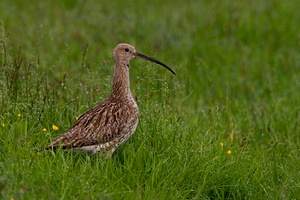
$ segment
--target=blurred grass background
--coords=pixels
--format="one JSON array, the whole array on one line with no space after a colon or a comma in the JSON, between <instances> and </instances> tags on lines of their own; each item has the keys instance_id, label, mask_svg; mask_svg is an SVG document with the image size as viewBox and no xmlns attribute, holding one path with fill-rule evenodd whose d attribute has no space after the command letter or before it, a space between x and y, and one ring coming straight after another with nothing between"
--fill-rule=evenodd
<instances>
[{"instance_id":1,"label":"blurred grass background","mask_svg":"<svg viewBox=\"0 0 300 200\"><path fill-rule=\"evenodd\" d=\"M4 199L239 199L297 199L300 195L300 165L299 161L300 85L300 14L298 10L300 2L292 0L242 1L150 1L83 1L79 0L49 1L12 1L2 0L0 4L1 35L0 108L0 197ZM134 136L114 154L110 160L105 160L99 155L91 156L60 151L56 153L35 151L74 124L75 118L108 96L111 87L113 68L112 50L120 42L132 44L140 52L163 61L176 71L176 77L160 66L138 59L132 61L130 74L132 91L140 108L140 123ZM60 129L52 131L52 125L56 125Z\"/></svg>"}]
</instances>

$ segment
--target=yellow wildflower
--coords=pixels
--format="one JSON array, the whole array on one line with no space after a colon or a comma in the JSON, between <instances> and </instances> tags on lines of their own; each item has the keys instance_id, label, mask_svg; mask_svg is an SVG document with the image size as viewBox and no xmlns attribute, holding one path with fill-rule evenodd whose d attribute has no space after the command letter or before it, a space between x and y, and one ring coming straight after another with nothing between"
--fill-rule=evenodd
<instances>
[{"instance_id":1,"label":"yellow wildflower","mask_svg":"<svg viewBox=\"0 0 300 200\"><path fill-rule=\"evenodd\" d=\"M75 117L76 121L80 118L78 116Z\"/></svg>"},{"instance_id":2,"label":"yellow wildflower","mask_svg":"<svg viewBox=\"0 0 300 200\"><path fill-rule=\"evenodd\" d=\"M45 128L43 128L42 131L45 132L48 130Z\"/></svg>"},{"instance_id":3,"label":"yellow wildflower","mask_svg":"<svg viewBox=\"0 0 300 200\"><path fill-rule=\"evenodd\" d=\"M58 126L52 125L52 129L56 131L57 130L60 128L56 127Z\"/></svg>"},{"instance_id":4,"label":"yellow wildflower","mask_svg":"<svg viewBox=\"0 0 300 200\"><path fill-rule=\"evenodd\" d=\"M21 114L20 113L16 116L21 117Z\"/></svg>"},{"instance_id":5,"label":"yellow wildflower","mask_svg":"<svg viewBox=\"0 0 300 200\"><path fill-rule=\"evenodd\" d=\"M225 143L221 142L219 143L222 148L224 145L224 144Z\"/></svg>"},{"instance_id":6,"label":"yellow wildflower","mask_svg":"<svg viewBox=\"0 0 300 200\"><path fill-rule=\"evenodd\" d=\"M1 127L5 127L5 123L0 124L3 126Z\"/></svg>"},{"instance_id":7,"label":"yellow wildflower","mask_svg":"<svg viewBox=\"0 0 300 200\"><path fill-rule=\"evenodd\" d=\"M227 153L229 155L232 153L231 150L228 150Z\"/></svg>"}]
</instances>

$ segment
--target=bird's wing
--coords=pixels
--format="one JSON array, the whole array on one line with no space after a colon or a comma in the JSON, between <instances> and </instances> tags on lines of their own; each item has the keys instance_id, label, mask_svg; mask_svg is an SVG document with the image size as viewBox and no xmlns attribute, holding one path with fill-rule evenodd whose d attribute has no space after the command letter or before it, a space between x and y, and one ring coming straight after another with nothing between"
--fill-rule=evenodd
<instances>
[{"instance_id":1,"label":"bird's wing","mask_svg":"<svg viewBox=\"0 0 300 200\"><path fill-rule=\"evenodd\" d=\"M137 116L138 110L126 105L127 104L108 102L104 102L99 104L90 110L83 114L72 128L63 134L59 136L51 143L45 149L54 149L60 146L63 148L74 148L93 145L102 144L112 141L115 138L130 131L132 127L137 121Z\"/></svg>"}]
</instances>

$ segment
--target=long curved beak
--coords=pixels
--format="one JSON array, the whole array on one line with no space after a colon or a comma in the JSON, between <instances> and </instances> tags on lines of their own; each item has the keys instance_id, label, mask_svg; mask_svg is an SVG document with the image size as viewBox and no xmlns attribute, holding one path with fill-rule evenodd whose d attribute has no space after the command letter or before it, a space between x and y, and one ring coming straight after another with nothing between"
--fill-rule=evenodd
<instances>
[{"instance_id":1,"label":"long curved beak","mask_svg":"<svg viewBox=\"0 0 300 200\"><path fill-rule=\"evenodd\" d=\"M138 52L136 52L135 55L137 57L153 62L158 64L166 68L175 75L177 74L169 67L165 64L151 57L149 57L145 55Z\"/></svg>"}]
</instances>

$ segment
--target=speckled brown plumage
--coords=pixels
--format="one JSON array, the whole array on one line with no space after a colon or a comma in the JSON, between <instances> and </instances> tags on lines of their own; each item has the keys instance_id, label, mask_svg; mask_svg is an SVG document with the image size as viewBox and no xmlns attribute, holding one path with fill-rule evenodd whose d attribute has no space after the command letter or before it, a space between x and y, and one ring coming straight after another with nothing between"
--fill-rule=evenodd
<instances>
[{"instance_id":1,"label":"speckled brown plumage","mask_svg":"<svg viewBox=\"0 0 300 200\"><path fill-rule=\"evenodd\" d=\"M165 67L175 74L169 67L159 61L141 54L137 52L133 46L126 44L119 44L114 50L115 67L113 81L112 91L110 95L107 99L85 113L79 118L73 127L63 134L58 137L45 148L48 149L55 149L60 146L64 149L71 148L74 150L80 150L89 151L93 153L99 152L111 154L133 134L136 129L138 122L138 107L131 94L129 80L129 64L131 59L138 57L155 62Z\"/></svg>"}]
</instances>

